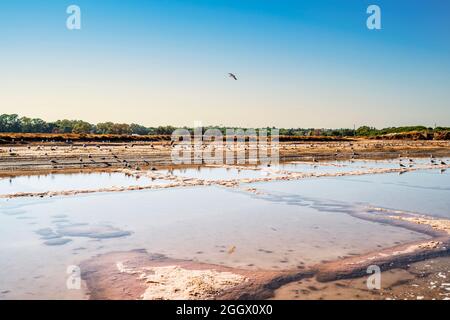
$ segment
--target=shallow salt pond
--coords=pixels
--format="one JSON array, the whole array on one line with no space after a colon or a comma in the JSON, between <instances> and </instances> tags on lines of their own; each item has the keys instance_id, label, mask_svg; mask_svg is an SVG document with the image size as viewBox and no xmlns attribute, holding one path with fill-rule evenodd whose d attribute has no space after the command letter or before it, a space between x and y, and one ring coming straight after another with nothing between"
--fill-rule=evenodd
<instances>
[{"instance_id":1,"label":"shallow salt pond","mask_svg":"<svg viewBox=\"0 0 450 320\"><path fill-rule=\"evenodd\" d=\"M278 192L297 195L303 197L310 197L319 199L336 200L355 204L359 203L386 208L416 212L450 219L450 175L448 171L442 172L436 168L432 170L422 170L407 172L403 174L395 173L361 175L355 176L326 177L285 181L277 181L245 185L267 192Z\"/></svg>"},{"instance_id":2,"label":"shallow salt pond","mask_svg":"<svg viewBox=\"0 0 450 320\"><path fill-rule=\"evenodd\" d=\"M60 174L33 175L27 176L22 176L7 178L0 178L0 195L12 194L22 192L30 193L52 191L87 190L116 187L145 186L157 184L164 184L169 182L162 180L153 180L144 176L139 178L132 176L127 176L120 172L103 172L99 173L82 173Z\"/></svg>"},{"instance_id":3,"label":"shallow salt pond","mask_svg":"<svg viewBox=\"0 0 450 320\"><path fill-rule=\"evenodd\" d=\"M320 210L311 205L278 202L248 193L217 187L196 187L114 193L101 193L82 196L60 197L37 199L0 199L0 278L1 298L59 298L82 297L82 291L66 290L67 267L97 254L115 251L143 248L152 253L161 253L173 258L186 259L241 268L278 270L303 268L322 261L369 251L403 242L426 238L424 236L404 229L363 221L334 210L333 205L325 209L323 203Z\"/></svg>"},{"instance_id":4,"label":"shallow salt pond","mask_svg":"<svg viewBox=\"0 0 450 320\"><path fill-rule=\"evenodd\" d=\"M428 237L405 229L357 219L346 213L359 212L369 205L420 212L450 218L450 174L439 170L421 170L401 174L396 173L302 179L291 181L276 181L239 185L243 188L253 187L266 192L256 194L238 189L213 186L182 187L165 189L102 193L61 197L0 199L0 299L15 298L85 298L84 290L67 290L66 283L68 277L67 268L102 253L140 249L178 259L185 259L240 268L281 270L290 269L302 269L325 260L363 253ZM94 173L84 174L34 176L0 180L0 194L50 191L93 189L116 186L145 185L168 182L164 180L153 180L144 176L139 179L119 173ZM200 169L172 170L173 175L209 180L221 180L259 178L269 173L256 170L231 168L204 168ZM398 160L377 162L361 161L336 162L337 165L283 164L281 170L298 171L316 169L334 173L344 170L354 171L362 168L398 167ZM280 169L272 166L263 171ZM158 174L169 173L161 170Z\"/></svg>"}]
</instances>

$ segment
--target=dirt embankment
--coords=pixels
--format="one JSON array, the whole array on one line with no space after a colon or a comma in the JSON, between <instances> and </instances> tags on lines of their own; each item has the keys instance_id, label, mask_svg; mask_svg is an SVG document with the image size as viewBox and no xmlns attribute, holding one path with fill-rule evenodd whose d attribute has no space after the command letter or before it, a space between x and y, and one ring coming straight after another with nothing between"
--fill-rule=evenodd
<instances>
[{"instance_id":1,"label":"dirt embankment","mask_svg":"<svg viewBox=\"0 0 450 320\"><path fill-rule=\"evenodd\" d=\"M5 143L13 143L47 142L100 142L104 141L117 142L128 142L139 141L143 142L156 141L171 141L171 134L165 134L138 135L126 134L105 134L83 133L9 133L0 132L0 144ZM368 139L389 140L450 140L450 131L443 130L441 131L412 131L395 133L383 134L372 137L364 136L325 136L321 135L311 136L285 135L280 135L278 140L283 142L298 141L303 141L307 142L312 141L320 142L335 141L352 141Z\"/></svg>"},{"instance_id":2,"label":"dirt embankment","mask_svg":"<svg viewBox=\"0 0 450 320\"><path fill-rule=\"evenodd\" d=\"M40 143L61 143L70 144L79 142L106 143L123 143L144 142L171 141L172 136L167 134L151 135L108 134L87 134L65 133L0 133L0 145ZM281 142L346 142L375 139L378 140L409 140L413 141L422 140L450 140L450 131L426 132L428 131L409 131L411 132L395 133L379 135L373 137L355 136L292 136L280 135L277 139ZM224 135L224 141L228 140ZM267 137L270 139L270 135Z\"/></svg>"},{"instance_id":3,"label":"dirt embankment","mask_svg":"<svg viewBox=\"0 0 450 320\"><path fill-rule=\"evenodd\" d=\"M167 141L170 141L171 137L170 135L128 135L106 134L86 134L64 133L45 134L35 133L0 133L0 144L8 145L15 144L45 143L61 143L70 144L80 142L140 142Z\"/></svg>"},{"instance_id":4,"label":"dirt embankment","mask_svg":"<svg viewBox=\"0 0 450 320\"><path fill-rule=\"evenodd\" d=\"M68 144L80 142L120 142L124 143L141 142L171 141L172 137L171 135L143 135L111 134L86 134L64 133L50 133L46 134L34 133L0 133L0 145L40 143L64 143ZM278 136L279 141L284 142L300 141L310 142L345 141L355 141L354 137L315 136L282 136ZM224 141L228 140L224 135ZM268 137L270 140L270 135Z\"/></svg>"},{"instance_id":5,"label":"dirt embankment","mask_svg":"<svg viewBox=\"0 0 450 320\"><path fill-rule=\"evenodd\" d=\"M373 139L384 140L450 140L450 132L448 131L433 132L419 131L410 131L412 132L396 133L381 135L373 137Z\"/></svg>"}]
</instances>

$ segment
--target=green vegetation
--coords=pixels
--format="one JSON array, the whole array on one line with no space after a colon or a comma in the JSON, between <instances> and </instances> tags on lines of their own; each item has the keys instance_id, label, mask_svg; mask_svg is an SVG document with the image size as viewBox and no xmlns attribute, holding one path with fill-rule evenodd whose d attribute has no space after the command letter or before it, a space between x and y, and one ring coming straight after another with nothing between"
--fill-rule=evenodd
<instances>
[{"instance_id":1,"label":"green vegetation","mask_svg":"<svg viewBox=\"0 0 450 320\"><path fill-rule=\"evenodd\" d=\"M391 127L382 129L378 129L371 127L365 126L361 126L356 131L356 136L376 136L390 134L394 134L410 132L415 132L430 133L449 130L449 128L428 128L424 126L417 126L395 127Z\"/></svg>"},{"instance_id":2,"label":"green vegetation","mask_svg":"<svg viewBox=\"0 0 450 320\"><path fill-rule=\"evenodd\" d=\"M172 126L146 127L138 124L124 124L108 122L100 123L95 125L81 120L60 120L53 122L47 122L41 119L36 118L20 117L16 114L2 114L0 117L0 132L17 133L59 133L98 134L141 135L170 135L176 128ZM282 128L278 130L281 136L321 136L336 137L353 136L372 137L390 134L395 134L413 132L428 134L450 131L450 127L443 127L429 128L422 126L394 127L379 129L367 126L362 126L355 130L346 128L336 129L296 128ZM214 128L221 130L224 134L227 128L222 126L220 127L207 127L203 129ZM192 132L194 129L185 127L188 130Z\"/></svg>"},{"instance_id":3,"label":"green vegetation","mask_svg":"<svg viewBox=\"0 0 450 320\"><path fill-rule=\"evenodd\" d=\"M70 133L87 134L91 133L96 134L121 134L128 135L132 134L143 135L170 135L177 128L170 126L163 126L152 128L148 128L144 126L136 124L113 123L111 122L99 123L95 125L81 120L58 120L54 122L47 122L41 119L35 118L20 117L16 114L2 114L0 117L0 132L15 133Z\"/></svg>"}]
</instances>

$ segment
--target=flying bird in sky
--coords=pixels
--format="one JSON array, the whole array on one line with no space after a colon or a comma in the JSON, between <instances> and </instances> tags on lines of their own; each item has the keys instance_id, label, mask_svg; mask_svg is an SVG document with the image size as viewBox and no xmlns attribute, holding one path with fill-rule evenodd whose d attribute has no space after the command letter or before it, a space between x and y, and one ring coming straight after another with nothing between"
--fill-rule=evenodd
<instances>
[{"instance_id":1,"label":"flying bird in sky","mask_svg":"<svg viewBox=\"0 0 450 320\"><path fill-rule=\"evenodd\" d=\"M237 78L233 73L229 73L229 77L235 79L233 80L237 80Z\"/></svg>"}]
</instances>

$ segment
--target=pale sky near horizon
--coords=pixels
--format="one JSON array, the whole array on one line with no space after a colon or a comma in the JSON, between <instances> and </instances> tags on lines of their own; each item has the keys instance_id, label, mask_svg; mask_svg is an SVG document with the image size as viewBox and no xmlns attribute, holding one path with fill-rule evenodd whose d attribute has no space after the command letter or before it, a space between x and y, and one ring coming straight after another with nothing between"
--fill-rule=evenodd
<instances>
[{"instance_id":1,"label":"pale sky near horizon","mask_svg":"<svg viewBox=\"0 0 450 320\"><path fill-rule=\"evenodd\" d=\"M94 123L107 121L158 125L193 126L195 121L202 121L203 125L302 127L327 127L334 128L367 125L382 127L420 124L450 126L450 1L426 0L340 0L203 0L95 1L81 0L59 1L4 0L0 4L0 113L14 113L51 121L59 119L81 119ZM66 27L66 7L76 3L81 9L82 30L69 31ZM382 14L382 30L370 31L366 26L368 4L379 4ZM239 79L235 81L228 77L228 72L234 72Z\"/></svg>"}]
</instances>

